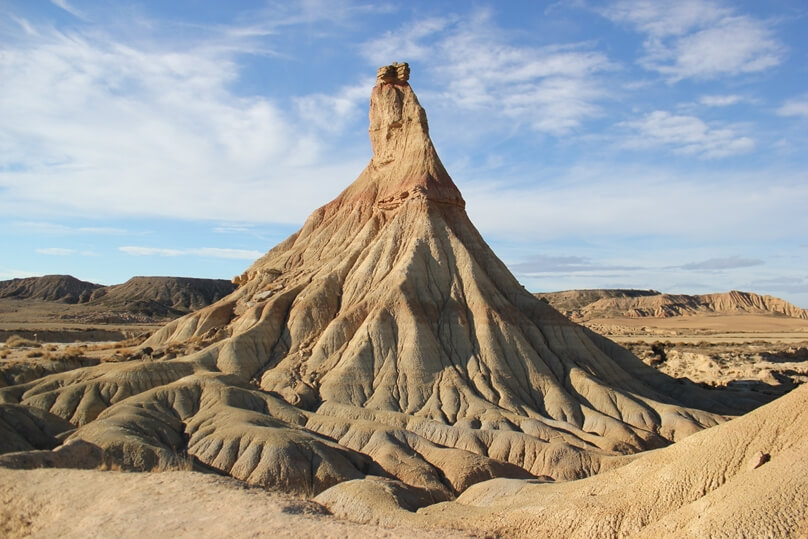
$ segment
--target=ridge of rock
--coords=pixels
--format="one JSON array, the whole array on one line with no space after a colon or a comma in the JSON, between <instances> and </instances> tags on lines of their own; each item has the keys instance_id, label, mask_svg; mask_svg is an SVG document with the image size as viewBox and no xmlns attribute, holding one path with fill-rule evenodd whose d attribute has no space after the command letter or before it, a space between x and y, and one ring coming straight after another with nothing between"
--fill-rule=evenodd
<instances>
[{"instance_id":1,"label":"ridge of rock","mask_svg":"<svg viewBox=\"0 0 808 539\"><path fill-rule=\"evenodd\" d=\"M87 302L96 290L103 288L101 285L80 280L70 275L47 275L39 277L18 278L0 282L0 298L29 299L58 302L71 304Z\"/></svg>"},{"instance_id":2,"label":"ridge of rock","mask_svg":"<svg viewBox=\"0 0 808 539\"><path fill-rule=\"evenodd\" d=\"M783 316L801 319L808 319L808 311L777 297L733 290L729 292L697 295L667 294L654 291L620 290L575 290L535 294L538 298L546 300L552 306L578 322L596 318L620 317L635 318L653 317L660 318L700 314L763 314Z\"/></svg>"}]
</instances>

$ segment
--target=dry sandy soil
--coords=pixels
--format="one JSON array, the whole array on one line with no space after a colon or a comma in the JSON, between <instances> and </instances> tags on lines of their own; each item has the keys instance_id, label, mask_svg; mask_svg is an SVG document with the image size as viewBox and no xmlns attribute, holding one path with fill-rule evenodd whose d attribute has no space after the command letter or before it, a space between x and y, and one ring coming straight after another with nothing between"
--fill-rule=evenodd
<instances>
[{"instance_id":1,"label":"dry sandy soil","mask_svg":"<svg viewBox=\"0 0 808 539\"><path fill-rule=\"evenodd\" d=\"M354 523L333 517L320 504L257 488L249 488L234 479L195 472L129 473L109 471L55 469L11 470L0 468L0 537L53 537L76 538L155 537L432 537L439 533L428 528L379 526ZM440 537L465 537L469 535L441 527Z\"/></svg>"},{"instance_id":2,"label":"dry sandy soil","mask_svg":"<svg viewBox=\"0 0 808 539\"><path fill-rule=\"evenodd\" d=\"M808 473L806 425L808 387L803 387L749 414L696 434L669 447L641 454L620 467L584 480L545 484L535 481L496 479L476 484L455 501L431 506L413 513L391 505L381 496L350 496L363 491L350 488L361 481L344 483L316 498L339 515L373 525L348 522L327 516L319 504L247 486L232 479L191 472L133 473L86 470L0 470L0 535L11 537L155 537L159 536L302 537L378 537L461 536L463 529L472 536L503 537L804 537L808 530Z\"/></svg>"},{"instance_id":3,"label":"dry sandy soil","mask_svg":"<svg viewBox=\"0 0 808 539\"><path fill-rule=\"evenodd\" d=\"M808 320L764 315L746 314L742 315L705 315L664 318L600 318L587 321L585 325L627 348L648 364L673 377L684 378L713 387L727 386L781 395L802 383L808 382Z\"/></svg>"}]
</instances>

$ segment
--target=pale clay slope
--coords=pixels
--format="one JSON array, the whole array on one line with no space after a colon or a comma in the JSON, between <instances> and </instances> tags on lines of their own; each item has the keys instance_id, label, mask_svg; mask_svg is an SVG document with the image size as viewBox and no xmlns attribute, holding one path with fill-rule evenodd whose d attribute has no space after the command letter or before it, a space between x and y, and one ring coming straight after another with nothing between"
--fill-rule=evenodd
<instances>
[{"instance_id":1,"label":"pale clay slope","mask_svg":"<svg viewBox=\"0 0 808 539\"><path fill-rule=\"evenodd\" d=\"M82 470L7 470L0 467L0 537L68 538L227 537L261 537L284 538L316 537L329 538L360 537L381 538L420 537L463 537L468 535L442 528L438 533L428 529L400 526L386 528L341 521L327 515L322 507L316 504L260 489L248 489L234 480L192 472L143 473L139 474Z\"/></svg>"},{"instance_id":2,"label":"pale clay slope","mask_svg":"<svg viewBox=\"0 0 808 539\"><path fill-rule=\"evenodd\" d=\"M584 480L546 485L498 479L472 486L455 502L431 506L418 513L428 521L441 521L451 525L471 522L476 531L501 533L508 536L545 537L615 537L620 536L665 537L805 537L808 531L808 387L804 386L783 397L740 418L694 435L670 447L642 454L631 464Z\"/></svg>"},{"instance_id":3,"label":"pale clay slope","mask_svg":"<svg viewBox=\"0 0 808 539\"><path fill-rule=\"evenodd\" d=\"M696 434L668 448L642 453L630 465L586 479L556 484L533 484L523 481L496 479L470 487L457 501L434 505L412 514L398 507L407 497L391 482L367 479L342 483L317 497L337 515L364 523L380 523L394 528L355 524L322 516L318 505L257 489L246 489L234 480L190 472L136 474L75 470L0 470L0 535L11 537L137 537L149 536L310 537L404 537L461 535L464 529L475 536L496 535L510 537L806 537L808 526L808 387L803 387L743 417Z\"/></svg>"},{"instance_id":4,"label":"pale clay slope","mask_svg":"<svg viewBox=\"0 0 808 539\"><path fill-rule=\"evenodd\" d=\"M681 439L758 405L760 401L708 390L660 374L617 345L570 321L523 289L480 236L467 217L461 195L443 167L428 136L426 117L400 66L372 89L369 130L375 156L356 181L332 202L313 212L301 230L266 254L237 279L240 289L213 305L168 324L143 346L178 351L155 360L145 359L87 367L0 389L0 401L46 410L80 427L68 440L89 442L103 448L103 463L139 471L184 465L189 460L253 484L313 497L332 487L354 490L354 500L376 493L390 505L414 508L454 498L475 483L498 477L564 479L583 477L625 464L633 458L625 455ZM52 457L0 457L7 464ZM370 475L389 478L348 483Z\"/></svg>"}]
</instances>

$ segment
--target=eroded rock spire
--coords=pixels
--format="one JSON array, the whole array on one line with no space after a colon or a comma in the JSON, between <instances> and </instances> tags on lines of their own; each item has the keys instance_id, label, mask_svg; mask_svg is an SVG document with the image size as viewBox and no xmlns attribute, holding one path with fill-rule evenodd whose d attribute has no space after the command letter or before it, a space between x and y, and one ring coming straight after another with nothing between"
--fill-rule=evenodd
<instances>
[{"instance_id":1,"label":"eroded rock spire","mask_svg":"<svg viewBox=\"0 0 808 539\"><path fill-rule=\"evenodd\" d=\"M393 64L380 67L377 72L377 84L381 84L385 83L390 84L406 84L409 79L410 71L408 63L404 62L401 63L395 62Z\"/></svg>"}]
</instances>

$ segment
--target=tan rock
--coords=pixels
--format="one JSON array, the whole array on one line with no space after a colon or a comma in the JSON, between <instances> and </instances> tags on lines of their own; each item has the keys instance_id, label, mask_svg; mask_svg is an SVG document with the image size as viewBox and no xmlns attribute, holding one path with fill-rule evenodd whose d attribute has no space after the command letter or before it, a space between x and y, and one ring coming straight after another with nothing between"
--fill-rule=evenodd
<instances>
[{"instance_id":1,"label":"tan rock","mask_svg":"<svg viewBox=\"0 0 808 539\"><path fill-rule=\"evenodd\" d=\"M771 459L770 455L761 451L758 451L750 458L748 466L748 470L754 470L766 463Z\"/></svg>"}]
</instances>

